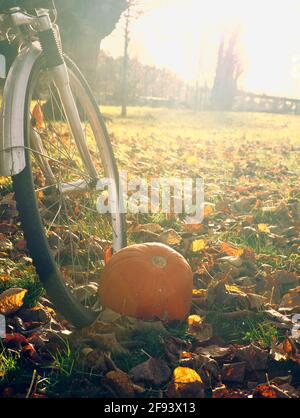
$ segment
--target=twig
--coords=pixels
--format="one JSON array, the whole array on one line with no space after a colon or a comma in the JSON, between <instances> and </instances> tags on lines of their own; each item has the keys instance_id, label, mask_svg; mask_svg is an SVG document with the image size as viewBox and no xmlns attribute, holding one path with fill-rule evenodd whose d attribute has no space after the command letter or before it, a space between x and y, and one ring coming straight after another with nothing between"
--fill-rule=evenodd
<instances>
[{"instance_id":1,"label":"twig","mask_svg":"<svg viewBox=\"0 0 300 418\"><path fill-rule=\"evenodd\" d=\"M270 305L272 305L272 303L274 295L275 290L275 286L273 286L272 289L270 300Z\"/></svg>"},{"instance_id":2,"label":"twig","mask_svg":"<svg viewBox=\"0 0 300 418\"><path fill-rule=\"evenodd\" d=\"M141 349L141 352L151 359L153 357L147 353L144 349Z\"/></svg>"},{"instance_id":3,"label":"twig","mask_svg":"<svg viewBox=\"0 0 300 418\"><path fill-rule=\"evenodd\" d=\"M214 277L210 274L205 265L203 265L204 270L205 270L209 277L213 280L215 280Z\"/></svg>"},{"instance_id":4,"label":"twig","mask_svg":"<svg viewBox=\"0 0 300 418\"><path fill-rule=\"evenodd\" d=\"M30 386L26 395L26 398L29 398L30 395L32 390L33 386L34 385L37 374L37 373L36 369L34 369L32 377Z\"/></svg>"}]
</instances>

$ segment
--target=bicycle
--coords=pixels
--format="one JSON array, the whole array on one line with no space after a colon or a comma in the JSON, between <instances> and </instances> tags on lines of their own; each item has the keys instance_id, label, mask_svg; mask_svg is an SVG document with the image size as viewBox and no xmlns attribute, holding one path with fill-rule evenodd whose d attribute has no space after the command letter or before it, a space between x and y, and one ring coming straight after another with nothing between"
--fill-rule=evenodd
<instances>
[{"instance_id":1,"label":"bicycle","mask_svg":"<svg viewBox=\"0 0 300 418\"><path fill-rule=\"evenodd\" d=\"M100 213L97 209L99 194L104 200L105 192L99 190L97 185L102 176L112 179L114 200L118 208L121 201L118 170L107 130L98 106L86 81L73 61L63 54L58 25L54 22L57 14L53 0L29 0L17 1L8 0L0 2L0 33L19 44L19 52L6 78L2 101L2 110L0 124L0 176L11 176L21 223L28 249L39 277L50 299L60 313L77 327L85 327L94 322L99 314L98 281L106 249L111 245L114 252L126 246L126 228L124 215L117 210L112 213Z\"/></svg>"}]
</instances>

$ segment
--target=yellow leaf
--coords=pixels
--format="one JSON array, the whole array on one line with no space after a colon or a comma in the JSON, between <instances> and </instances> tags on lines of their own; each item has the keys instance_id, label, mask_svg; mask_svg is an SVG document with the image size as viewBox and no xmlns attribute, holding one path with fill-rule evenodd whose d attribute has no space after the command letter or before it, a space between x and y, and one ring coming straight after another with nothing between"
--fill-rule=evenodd
<instances>
[{"instance_id":1,"label":"yellow leaf","mask_svg":"<svg viewBox=\"0 0 300 418\"><path fill-rule=\"evenodd\" d=\"M188 323L189 327L198 327L202 325L203 323L203 318L202 318L198 315L190 315L188 318Z\"/></svg>"},{"instance_id":2,"label":"yellow leaf","mask_svg":"<svg viewBox=\"0 0 300 418\"><path fill-rule=\"evenodd\" d=\"M36 195L38 201L42 201L44 198L44 192L42 191L38 191L37 190Z\"/></svg>"},{"instance_id":3,"label":"yellow leaf","mask_svg":"<svg viewBox=\"0 0 300 418\"><path fill-rule=\"evenodd\" d=\"M174 371L174 382L175 388L176 390L180 390L186 385L192 383L198 382L203 383L201 378L198 373L194 370L186 367L177 367Z\"/></svg>"},{"instance_id":4,"label":"yellow leaf","mask_svg":"<svg viewBox=\"0 0 300 418\"><path fill-rule=\"evenodd\" d=\"M214 205L212 204L206 203L204 206L204 217L207 218L209 216L214 213Z\"/></svg>"},{"instance_id":5,"label":"yellow leaf","mask_svg":"<svg viewBox=\"0 0 300 418\"><path fill-rule=\"evenodd\" d=\"M192 242L191 247L191 251L194 252L198 252L203 251L206 247L206 242L204 240L200 239L201 240L196 240Z\"/></svg>"},{"instance_id":6,"label":"yellow leaf","mask_svg":"<svg viewBox=\"0 0 300 418\"><path fill-rule=\"evenodd\" d=\"M0 274L0 282L6 282L10 281L10 276L6 274Z\"/></svg>"},{"instance_id":7,"label":"yellow leaf","mask_svg":"<svg viewBox=\"0 0 300 418\"><path fill-rule=\"evenodd\" d=\"M227 291L228 292L232 294L238 294L244 296L248 296L242 291L241 290L241 289L236 286L230 285L225 285L225 287Z\"/></svg>"},{"instance_id":8,"label":"yellow leaf","mask_svg":"<svg viewBox=\"0 0 300 418\"><path fill-rule=\"evenodd\" d=\"M192 297L206 297L207 295L207 291L208 293L207 289L193 289L192 295L194 296Z\"/></svg>"},{"instance_id":9,"label":"yellow leaf","mask_svg":"<svg viewBox=\"0 0 300 418\"><path fill-rule=\"evenodd\" d=\"M191 166L196 165L198 162L198 158L195 156L191 156L186 159L188 160L186 160L188 165Z\"/></svg>"},{"instance_id":10,"label":"yellow leaf","mask_svg":"<svg viewBox=\"0 0 300 418\"><path fill-rule=\"evenodd\" d=\"M263 224L258 224L258 228L259 232L265 233L269 233L271 232L268 226L269 225Z\"/></svg>"},{"instance_id":11,"label":"yellow leaf","mask_svg":"<svg viewBox=\"0 0 300 418\"><path fill-rule=\"evenodd\" d=\"M7 290L0 294L0 313L3 315L9 315L16 312L17 311L23 306L24 298L27 292L27 290L19 288L12 288Z\"/></svg>"},{"instance_id":12,"label":"yellow leaf","mask_svg":"<svg viewBox=\"0 0 300 418\"><path fill-rule=\"evenodd\" d=\"M0 186L5 186L9 184L10 184L10 178L6 177L0 177Z\"/></svg>"}]
</instances>

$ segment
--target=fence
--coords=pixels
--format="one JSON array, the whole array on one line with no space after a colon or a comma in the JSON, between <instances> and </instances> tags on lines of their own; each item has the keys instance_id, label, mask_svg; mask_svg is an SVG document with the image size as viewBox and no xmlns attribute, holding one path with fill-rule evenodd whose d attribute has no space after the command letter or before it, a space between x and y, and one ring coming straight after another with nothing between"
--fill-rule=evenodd
<instances>
[{"instance_id":1,"label":"fence","mask_svg":"<svg viewBox=\"0 0 300 418\"><path fill-rule=\"evenodd\" d=\"M266 112L270 113L293 114L300 114L300 100L298 99L291 98L262 95L252 93L244 92L238 92L237 96L236 96L233 110L239 111L254 112Z\"/></svg>"}]
</instances>

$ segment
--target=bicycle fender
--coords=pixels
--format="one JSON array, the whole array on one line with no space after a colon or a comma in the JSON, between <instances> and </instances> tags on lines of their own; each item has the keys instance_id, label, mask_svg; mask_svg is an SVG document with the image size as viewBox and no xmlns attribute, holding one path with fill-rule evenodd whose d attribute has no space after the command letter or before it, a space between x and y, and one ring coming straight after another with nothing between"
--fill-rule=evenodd
<instances>
[{"instance_id":1,"label":"bicycle fender","mask_svg":"<svg viewBox=\"0 0 300 418\"><path fill-rule=\"evenodd\" d=\"M2 101L2 106L0 118L0 176L14 176L22 172L26 166L24 142L24 109L26 102L26 96L27 88L31 72L34 65L41 52L38 44L34 44L29 47L22 50L11 67L5 84Z\"/></svg>"}]
</instances>

